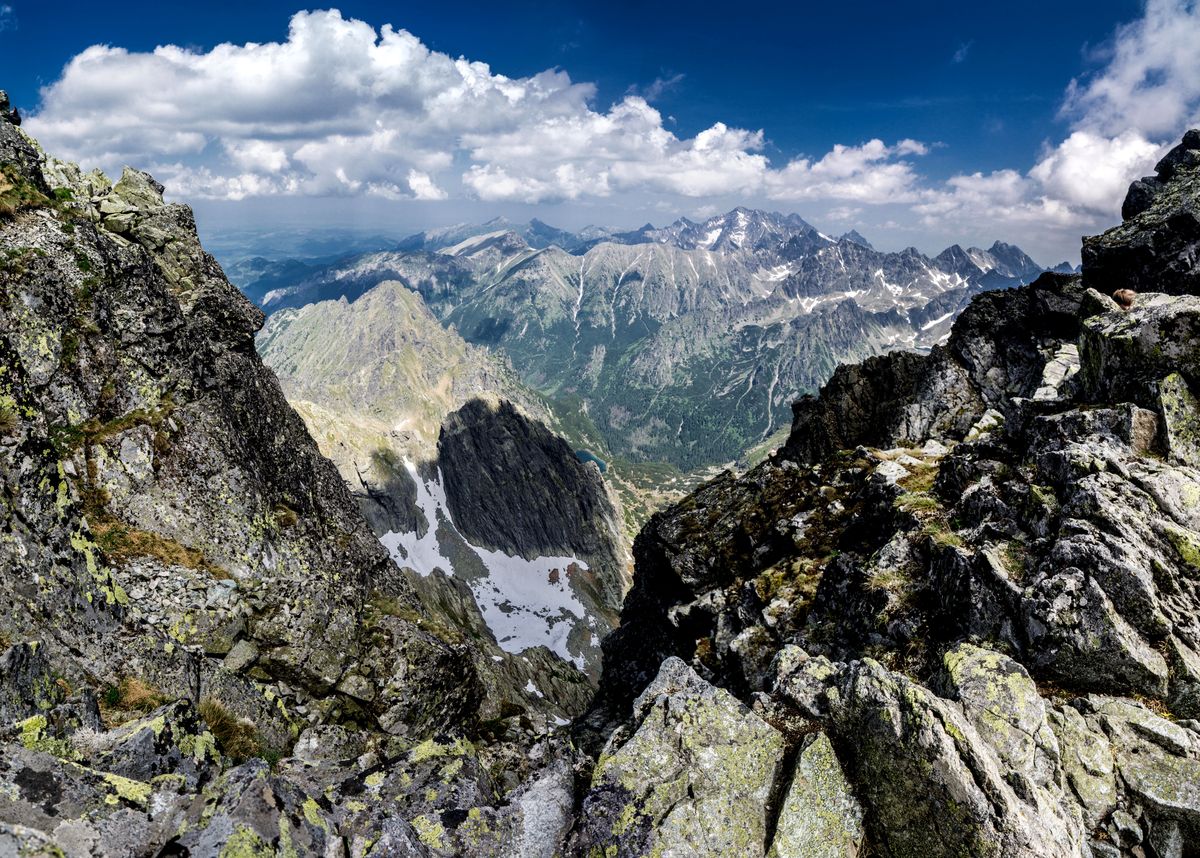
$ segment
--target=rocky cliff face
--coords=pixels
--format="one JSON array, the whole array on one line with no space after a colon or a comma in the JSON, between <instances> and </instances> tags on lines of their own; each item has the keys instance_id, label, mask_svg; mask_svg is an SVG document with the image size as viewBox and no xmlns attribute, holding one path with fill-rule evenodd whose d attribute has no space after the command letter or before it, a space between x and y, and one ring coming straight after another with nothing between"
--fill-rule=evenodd
<instances>
[{"instance_id":1,"label":"rocky cliff face","mask_svg":"<svg viewBox=\"0 0 1200 858\"><path fill-rule=\"evenodd\" d=\"M1177 294L1200 292L1200 275L1197 261L1200 257L1200 208L1191 190L1200 171L1200 131L1193 130L1156 165L1156 175L1137 180L1131 187L1122 208L1124 223L1100 236L1085 239L1083 247L1084 276L1086 284L1106 294L1121 288Z\"/></svg>"},{"instance_id":2,"label":"rocky cliff face","mask_svg":"<svg viewBox=\"0 0 1200 858\"><path fill-rule=\"evenodd\" d=\"M231 695L246 698L247 715L266 709L253 682L286 684L292 706L320 697L325 701L313 715L352 709L399 732L424 732L456 719L478 701L471 681L428 710L411 700L411 679L455 665L472 675L467 654L421 631L415 622L368 617L370 598L387 599L420 615L416 599L365 527L335 469L323 458L254 351L253 335L263 318L228 282L199 245L188 209L163 204L160 188L147 175L128 170L116 186L40 156L11 124L0 125L5 148L22 156L6 163L9 180L43 197L24 206L0 224L5 252L3 304L5 483L9 499L4 587L12 637L42 637L70 679L113 682L142 663L158 684L181 692L183 648L196 647L204 680L213 680L233 647L254 651L255 682L237 681ZM384 641L412 649L407 680L382 667ZM281 717L269 729L286 737L294 716ZM76 615L71 622L47 623L61 609Z\"/></svg>"},{"instance_id":3,"label":"rocky cliff face","mask_svg":"<svg viewBox=\"0 0 1200 858\"><path fill-rule=\"evenodd\" d=\"M462 535L473 544L531 558L548 554L571 554L587 560L594 566L587 589L593 593L592 600L607 613L618 611L628 583L622 549L619 516L606 492L598 467L580 460L562 438L520 414L509 401L495 407L475 399L449 416L443 425L438 444L438 460L445 487L448 509Z\"/></svg>"}]
</instances>

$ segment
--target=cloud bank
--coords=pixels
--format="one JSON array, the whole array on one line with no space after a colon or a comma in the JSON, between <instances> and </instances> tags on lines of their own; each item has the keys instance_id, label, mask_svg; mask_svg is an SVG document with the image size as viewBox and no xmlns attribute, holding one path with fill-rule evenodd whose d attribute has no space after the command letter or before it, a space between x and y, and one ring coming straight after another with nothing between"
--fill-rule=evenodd
<instances>
[{"instance_id":1,"label":"cloud bank","mask_svg":"<svg viewBox=\"0 0 1200 858\"><path fill-rule=\"evenodd\" d=\"M235 200L258 196L368 196L419 201L474 199L490 202L549 203L590 199L657 198L657 206L700 209L708 199L723 197L791 203L820 201L833 211L905 205L913 222L929 228L971 220L1002 230L1019 227L1074 231L1114 218L1128 182L1148 169L1167 144L1200 116L1200 64L1195 60L1200 28L1197 0L1149 0L1142 18L1117 30L1097 74L1069 83L1061 110L1070 134L1040 153L1031 167L929 180L917 169L930 144L909 140L836 144L823 156L768 159L766 131L728 126L719 120L693 137L677 136L650 102L680 76L662 80L605 108L595 105L596 88L557 69L522 78L508 78L483 63L432 51L408 31L346 18L336 11L300 12L293 17L284 43L221 44L206 53L165 45L148 54L95 45L71 59L27 125L54 152L113 172L126 163L149 166L179 197Z\"/></svg>"},{"instance_id":2,"label":"cloud bank","mask_svg":"<svg viewBox=\"0 0 1200 858\"><path fill-rule=\"evenodd\" d=\"M236 199L257 195L368 195L425 200L446 199L449 187L485 201L555 202L635 191L694 198L728 194L802 200L816 195L859 200L874 189L903 192L917 178L903 158L925 150L910 141L889 148L876 139L860 147L839 147L815 164L802 159L773 170L763 153L764 131L732 128L719 121L690 139L665 129L662 115L648 103L682 78L655 81L643 95L632 92L603 112L592 107L595 88L554 69L518 80L493 72L488 65L428 50L415 35L386 25L380 30L334 11L300 12L292 18L286 43L220 45L203 54L168 45L148 54L95 45L75 57L43 95L43 105L28 125L48 146L72 158L114 171L125 163L149 164L182 196Z\"/></svg>"}]
</instances>

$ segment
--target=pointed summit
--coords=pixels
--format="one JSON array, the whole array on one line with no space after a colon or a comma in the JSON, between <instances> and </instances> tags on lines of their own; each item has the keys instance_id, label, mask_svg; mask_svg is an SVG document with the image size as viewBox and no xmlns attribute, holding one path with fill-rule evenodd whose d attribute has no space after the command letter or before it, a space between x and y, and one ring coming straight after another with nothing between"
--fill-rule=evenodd
<instances>
[{"instance_id":1,"label":"pointed summit","mask_svg":"<svg viewBox=\"0 0 1200 858\"><path fill-rule=\"evenodd\" d=\"M874 249L873 245L855 229L854 228L838 237L840 241L847 241L869 249Z\"/></svg>"}]
</instances>

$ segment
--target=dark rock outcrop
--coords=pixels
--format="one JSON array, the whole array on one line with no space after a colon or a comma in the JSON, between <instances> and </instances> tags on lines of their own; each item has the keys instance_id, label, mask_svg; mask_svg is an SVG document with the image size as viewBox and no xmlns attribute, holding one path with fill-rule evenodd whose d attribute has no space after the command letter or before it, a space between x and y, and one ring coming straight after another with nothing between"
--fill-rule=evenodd
<instances>
[{"instance_id":1,"label":"dark rock outcrop","mask_svg":"<svg viewBox=\"0 0 1200 858\"><path fill-rule=\"evenodd\" d=\"M1123 223L1099 236L1085 238L1083 246L1084 285L1107 295L1120 288L1177 295L1200 293L1200 131L1192 130L1156 166L1156 176L1141 179L1133 184L1122 208Z\"/></svg>"},{"instance_id":2,"label":"dark rock outcrop","mask_svg":"<svg viewBox=\"0 0 1200 858\"><path fill-rule=\"evenodd\" d=\"M497 407L476 398L446 417L438 442L438 464L444 483L448 505L457 529L473 544L528 557L571 554L585 559L596 568L593 575L601 602L618 611L624 591L625 569L619 554L621 524L596 466L581 461L565 441L503 400Z\"/></svg>"}]
</instances>

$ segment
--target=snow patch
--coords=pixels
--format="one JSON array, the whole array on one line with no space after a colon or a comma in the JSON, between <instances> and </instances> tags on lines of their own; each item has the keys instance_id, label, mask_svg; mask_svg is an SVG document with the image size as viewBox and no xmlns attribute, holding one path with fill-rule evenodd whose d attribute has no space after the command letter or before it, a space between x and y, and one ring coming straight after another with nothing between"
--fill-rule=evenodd
<instances>
[{"instance_id":1,"label":"snow patch","mask_svg":"<svg viewBox=\"0 0 1200 858\"><path fill-rule=\"evenodd\" d=\"M570 585L572 575L588 569L587 564L572 556L544 556L529 560L473 545L458 534L464 545L479 558L489 574L468 581L483 618L503 651L517 653L538 646L545 646L561 658L582 670L585 664L582 653L572 653L568 639L572 630L583 621L589 629L595 625ZM417 504L427 524L425 534L388 532L380 538L396 564L426 577L439 568L448 575L455 575L454 563L445 556L437 537L439 527L454 528L440 476L428 481L422 478L413 462L406 459L403 464L417 486Z\"/></svg>"},{"instance_id":2,"label":"snow patch","mask_svg":"<svg viewBox=\"0 0 1200 858\"><path fill-rule=\"evenodd\" d=\"M923 331L928 330L950 319L953 314L951 311L922 325L921 330Z\"/></svg>"}]
</instances>

